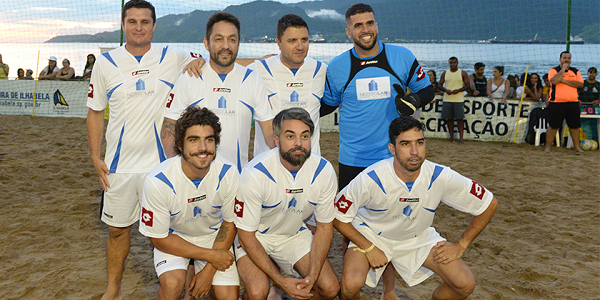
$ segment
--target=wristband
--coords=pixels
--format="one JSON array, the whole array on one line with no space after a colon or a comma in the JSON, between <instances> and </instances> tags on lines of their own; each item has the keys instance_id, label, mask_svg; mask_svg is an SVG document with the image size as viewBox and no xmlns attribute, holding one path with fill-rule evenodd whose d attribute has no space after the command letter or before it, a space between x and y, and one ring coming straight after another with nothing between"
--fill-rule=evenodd
<instances>
[{"instance_id":1,"label":"wristband","mask_svg":"<svg viewBox=\"0 0 600 300\"><path fill-rule=\"evenodd\" d=\"M371 246L364 250L358 247L354 248L353 251L358 251L366 254L368 252L372 250L372 248L373 250L375 246L373 243Z\"/></svg>"}]
</instances>

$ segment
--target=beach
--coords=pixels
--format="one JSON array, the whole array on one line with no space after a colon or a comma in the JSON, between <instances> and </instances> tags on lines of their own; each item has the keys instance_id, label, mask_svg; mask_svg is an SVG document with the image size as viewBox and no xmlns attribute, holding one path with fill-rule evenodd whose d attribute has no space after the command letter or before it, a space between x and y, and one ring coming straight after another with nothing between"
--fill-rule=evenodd
<instances>
[{"instance_id":1,"label":"beach","mask_svg":"<svg viewBox=\"0 0 600 300\"><path fill-rule=\"evenodd\" d=\"M427 159L449 167L481 184L493 193L499 202L498 210L488 226L461 257L473 272L477 285L470 299L598 299L600 285L600 151L591 151L581 155L564 148L553 148L551 153L544 153L543 148L524 144L467 141L463 146L431 138L427 143ZM100 184L89 157L85 119L77 118L17 116L0 115L0 199L2 209L0 215L0 259L4 264L0 271L0 299L100 299L106 287L105 245L108 229L98 218L100 210ZM152 259L152 248L148 239L140 234L135 224L132 230L131 250L125 268L122 290L124 299L155 299L159 286ZM433 226L449 241L457 241L472 217L442 204L438 208ZM441 279L435 275L421 284L410 288L398 276L396 282L397 295L403 299L428 299ZM332 163L337 171L338 135L334 133L321 133L322 155ZM337 232L328 255L336 273L341 274L341 238ZM376 289L364 288L362 299L378 299L382 283Z\"/></svg>"}]
</instances>

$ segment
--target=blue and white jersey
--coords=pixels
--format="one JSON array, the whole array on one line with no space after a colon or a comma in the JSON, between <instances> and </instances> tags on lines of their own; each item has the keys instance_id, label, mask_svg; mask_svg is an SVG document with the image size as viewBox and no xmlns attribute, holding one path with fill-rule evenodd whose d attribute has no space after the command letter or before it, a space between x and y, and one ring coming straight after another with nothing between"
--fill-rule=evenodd
<instances>
[{"instance_id":1,"label":"blue and white jersey","mask_svg":"<svg viewBox=\"0 0 600 300\"><path fill-rule=\"evenodd\" d=\"M257 71L267 86L269 101L275 114L285 109L296 107L300 107L306 110L310 115L315 127L314 131L311 137L311 151L320 154L320 147L319 143L320 135L319 116L320 118L320 102L323 95L325 83L327 66L326 64L306 56L303 64L295 73L282 63L280 55L276 55L260 61L256 61L247 67ZM261 125L257 125L257 132L254 144L254 155L270 150L264 143L260 144L258 142L264 139L262 131L258 130Z\"/></svg>"},{"instance_id":2,"label":"blue and white jersey","mask_svg":"<svg viewBox=\"0 0 600 300\"><path fill-rule=\"evenodd\" d=\"M166 158L160 138L160 132L169 95L177 78L187 64L193 60L191 54L177 50L171 47L161 47L152 45L150 49L139 61L122 46L99 56L94 66L89 87L87 107L96 111L104 110L108 102L110 110L110 117L106 133L107 146L105 157L105 162L111 173L145 173L150 171Z\"/></svg>"},{"instance_id":3,"label":"blue and white jersey","mask_svg":"<svg viewBox=\"0 0 600 300\"><path fill-rule=\"evenodd\" d=\"M239 175L232 163L221 158L217 155L215 159L211 164L209 172L198 184L189 179L183 172L181 164L182 156L176 156L165 161L150 172L146 178L143 189L142 208L139 229L143 235L154 238L166 238L170 232L185 237L195 237L207 235L219 231L222 221L233 222L233 205L239 182Z\"/></svg>"},{"instance_id":4,"label":"blue and white jersey","mask_svg":"<svg viewBox=\"0 0 600 300\"><path fill-rule=\"evenodd\" d=\"M331 163L313 152L295 176L281 164L278 147L267 152L263 152L244 167L240 179L240 185L234 209L234 223L238 228L248 231L257 231L258 234L267 235L290 236L307 229L303 223L314 211L317 222L324 223L332 222L335 216L334 201L337 188L336 175Z\"/></svg>"},{"instance_id":5,"label":"blue and white jersey","mask_svg":"<svg viewBox=\"0 0 600 300\"><path fill-rule=\"evenodd\" d=\"M248 161L248 155L252 117L257 121L267 121L274 118L273 112L268 102L267 92L264 82L257 73L236 63L234 67L226 76L224 80L210 67L208 61L202 68L202 74L201 78L191 77L186 74L181 75L177 81L173 90L173 99L166 111L165 117L174 120L179 119L182 112L189 106L207 107L219 117L222 129L219 153L222 157L235 163L236 168L240 173L242 168ZM261 131L255 129L255 139L267 147L264 137L259 138L256 133Z\"/></svg>"},{"instance_id":6,"label":"blue and white jersey","mask_svg":"<svg viewBox=\"0 0 600 300\"><path fill-rule=\"evenodd\" d=\"M432 224L436 210L441 201L458 210L475 215L479 215L485 211L493 198L493 194L478 183L459 174L448 167L436 164L426 160L422 165L420 173L415 182L409 183L404 182L396 175L393 165L394 157L380 161L370 166L362 172L343 189L336 197L336 219L345 223L351 222L359 230L369 230L378 235L393 240L402 241L416 237L425 232Z\"/></svg>"},{"instance_id":7,"label":"blue and white jersey","mask_svg":"<svg viewBox=\"0 0 600 300\"><path fill-rule=\"evenodd\" d=\"M331 106L337 106L341 104L339 123L340 144L339 151L339 162L349 166L366 167L380 160L391 156L387 146L389 142L388 131L389 125L393 119L399 117L395 104L396 91L393 87L394 82L398 84L404 89L408 88L415 93L430 85L428 78L411 51L403 47L384 44L378 41L381 50L376 56L360 59L353 48L333 59L329 64L327 71L327 81L323 98L324 103Z\"/></svg>"}]
</instances>

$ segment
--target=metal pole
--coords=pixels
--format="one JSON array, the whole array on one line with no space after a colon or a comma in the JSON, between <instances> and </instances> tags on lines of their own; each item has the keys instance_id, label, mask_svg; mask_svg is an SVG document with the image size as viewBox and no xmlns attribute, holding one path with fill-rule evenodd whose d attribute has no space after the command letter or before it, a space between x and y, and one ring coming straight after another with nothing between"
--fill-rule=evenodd
<instances>
[{"instance_id":1,"label":"metal pole","mask_svg":"<svg viewBox=\"0 0 600 300\"><path fill-rule=\"evenodd\" d=\"M123 31L122 22L121 22L120 39L120 46L124 45L123 44ZM124 0L122 0L122 1L121 12L124 6ZM569 0L569 4L570 2L570 0ZM570 3L569 6L570 8ZM122 16L121 17L122 19Z\"/></svg>"},{"instance_id":2,"label":"metal pole","mask_svg":"<svg viewBox=\"0 0 600 300\"><path fill-rule=\"evenodd\" d=\"M567 19L567 36L566 51L570 51L570 35L571 17L571 0L568 0Z\"/></svg>"}]
</instances>

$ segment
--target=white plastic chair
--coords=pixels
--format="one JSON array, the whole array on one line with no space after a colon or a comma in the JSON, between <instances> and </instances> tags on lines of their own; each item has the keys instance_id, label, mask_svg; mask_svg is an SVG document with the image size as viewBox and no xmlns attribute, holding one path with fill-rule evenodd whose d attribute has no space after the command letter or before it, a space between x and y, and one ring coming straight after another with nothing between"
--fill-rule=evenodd
<instances>
[{"instance_id":1,"label":"white plastic chair","mask_svg":"<svg viewBox=\"0 0 600 300\"><path fill-rule=\"evenodd\" d=\"M539 118L538 125L534 126L535 134L535 146L539 146L540 144L540 138L542 133L546 133L547 132L548 124L545 118ZM560 136L559 138L560 133L557 131L555 136L556 142L557 147L560 147Z\"/></svg>"}]
</instances>

